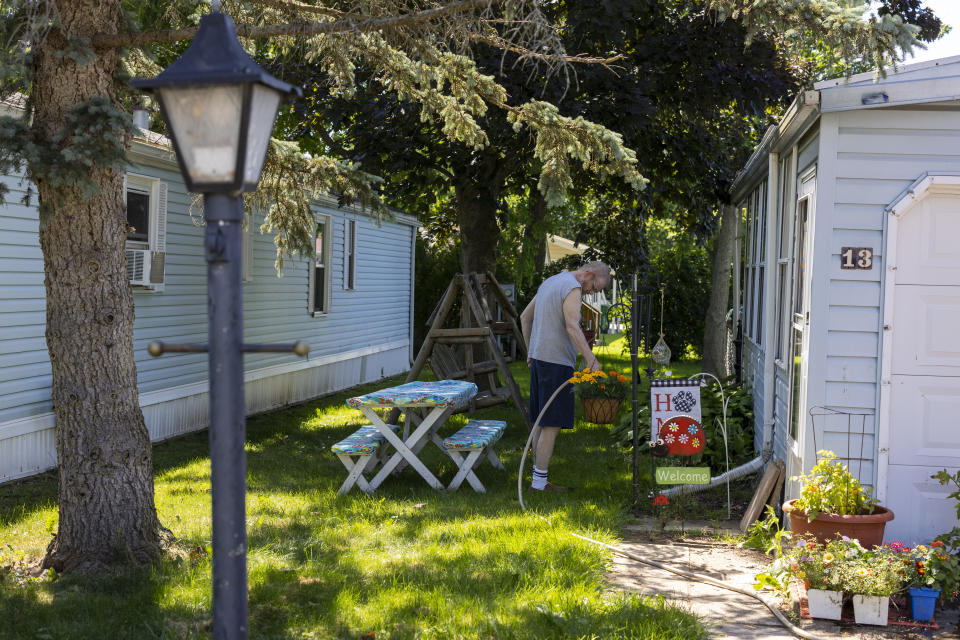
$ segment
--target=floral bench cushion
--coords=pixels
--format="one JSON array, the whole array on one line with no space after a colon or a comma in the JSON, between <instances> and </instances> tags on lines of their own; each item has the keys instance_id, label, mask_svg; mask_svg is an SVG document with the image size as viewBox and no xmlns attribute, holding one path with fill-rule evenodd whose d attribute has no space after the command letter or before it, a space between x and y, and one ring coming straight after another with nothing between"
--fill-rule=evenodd
<instances>
[{"instance_id":1,"label":"floral bench cushion","mask_svg":"<svg viewBox=\"0 0 960 640\"><path fill-rule=\"evenodd\" d=\"M331 451L338 454L361 455L369 455L375 452L386 438L373 426L368 424L362 427L346 438L331 446ZM399 426L390 424L390 428L395 432L399 431Z\"/></svg>"},{"instance_id":2,"label":"floral bench cushion","mask_svg":"<svg viewBox=\"0 0 960 640\"><path fill-rule=\"evenodd\" d=\"M417 406L464 406L479 391L474 383L460 380L441 380L429 382L416 381L351 398L347 400L348 407L357 408L364 405Z\"/></svg>"},{"instance_id":3,"label":"floral bench cushion","mask_svg":"<svg viewBox=\"0 0 960 640\"><path fill-rule=\"evenodd\" d=\"M489 446L498 441L506 428L506 422L497 420L471 420L462 428L454 434L443 440L443 448L450 450L478 449Z\"/></svg>"}]
</instances>

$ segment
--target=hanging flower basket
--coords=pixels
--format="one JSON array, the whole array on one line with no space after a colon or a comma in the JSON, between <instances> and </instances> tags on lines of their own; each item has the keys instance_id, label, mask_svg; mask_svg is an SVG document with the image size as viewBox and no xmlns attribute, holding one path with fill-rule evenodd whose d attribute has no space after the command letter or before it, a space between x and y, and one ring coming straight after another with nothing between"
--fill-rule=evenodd
<instances>
[{"instance_id":1,"label":"hanging flower basket","mask_svg":"<svg viewBox=\"0 0 960 640\"><path fill-rule=\"evenodd\" d=\"M588 422L599 424L612 424L614 421L622 401L618 398L600 397L581 397L585 418Z\"/></svg>"}]
</instances>

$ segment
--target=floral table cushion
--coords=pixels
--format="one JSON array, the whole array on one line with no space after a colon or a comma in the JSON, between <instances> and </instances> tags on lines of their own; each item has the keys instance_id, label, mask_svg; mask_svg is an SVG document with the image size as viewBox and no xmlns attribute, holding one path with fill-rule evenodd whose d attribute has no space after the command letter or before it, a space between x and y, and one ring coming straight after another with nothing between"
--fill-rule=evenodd
<instances>
[{"instance_id":1,"label":"floral table cushion","mask_svg":"<svg viewBox=\"0 0 960 640\"><path fill-rule=\"evenodd\" d=\"M443 448L450 450L479 449L491 445L500 439L506 427L506 422L495 420L471 420L467 425L454 434L443 440Z\"/></svg>"},{"instance_id":2,"label":"floral table cushion","mask_svg":"<svg viewBox=\"0 0 960 640\"><path fill-rule=\"evenodd\" d=\"M393 387L376 391L365 395L351 398L346 401L349 407L356 408L366 405L389 406L464 406L478 391L477 386L471 382L456 380L441 380L432 382L416 381Z\"/></svg>"},{"instance_id":3,"label":"floral table cushion","mask_svg":"<svg viewBox=\"0 0 960 640\"><path fill-rule=\"evenodd\" d=\"M343 440L335 444L331 447L331 451L338 454L361 455L369 455L379 448L385 438L373 425L365 425L355 432ZM399 431L399 426L395 425L389 425L391 429L395 432Z\"/></svg>"}]
</instances>

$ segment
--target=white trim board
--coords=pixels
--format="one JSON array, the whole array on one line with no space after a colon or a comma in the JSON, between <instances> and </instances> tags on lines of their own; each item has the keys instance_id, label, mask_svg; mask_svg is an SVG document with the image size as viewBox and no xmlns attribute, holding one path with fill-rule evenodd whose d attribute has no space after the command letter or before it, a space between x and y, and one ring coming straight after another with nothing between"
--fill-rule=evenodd
<instances>
[{"instance_id":1,"label":"white trim board","mask_svg":"<svg viewBox=\"0 0 960 640\"><path fill-rule=\"evenodd\" d=\"M400 349L408 350L408 341L396 341L387 344L367 347L301 361L259 368L245 372L244 382L248 383L316 367L321 367L336 363ZM208 380L139 394L140 406L144 408L207 393L209 389ZM0 441L10 438L29 434L40 430L54 428L56 419L51 411L46 413L17 419L0 424Z\"/></svg>"}]
</instances>

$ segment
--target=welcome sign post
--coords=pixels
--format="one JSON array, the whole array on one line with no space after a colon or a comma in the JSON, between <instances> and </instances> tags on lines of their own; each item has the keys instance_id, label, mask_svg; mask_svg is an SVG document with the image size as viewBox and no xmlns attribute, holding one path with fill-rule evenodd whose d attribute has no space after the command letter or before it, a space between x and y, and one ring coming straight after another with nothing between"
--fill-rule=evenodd
<instances>
[{"instance_id":1,"label":"welcome sign post","mask_svg":"<svg viewBox=\"0 0 960 640\"><path fill-rule=\"evenodd\" d=\"M665 453L669 455L684 456L696 455L704 449L705 435L701 426L702 417L699 381L686 379L658 379L651 381L651 443L666 447ZM655 485L710 484L710 467L687 467L663 466L654 468L653 480Z\"/></svg>"}]
</instances>

